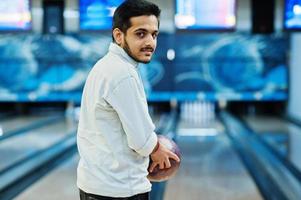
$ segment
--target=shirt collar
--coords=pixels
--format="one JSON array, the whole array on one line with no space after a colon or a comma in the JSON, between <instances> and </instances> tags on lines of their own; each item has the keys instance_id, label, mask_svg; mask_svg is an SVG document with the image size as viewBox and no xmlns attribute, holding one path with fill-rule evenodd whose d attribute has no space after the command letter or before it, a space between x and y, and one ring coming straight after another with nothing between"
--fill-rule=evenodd
<instances>
[{"instance_id":1,"label":"shirt collar","mask_svg":"<svg viewBox=\"0 0 301 200\"><path fill-rule=\"evenodd\" d=\"M112 42L109 47L109 51L113 53L126 59L130 64L136 68L137 68L139 63L129 56L125 50L115 43Z\"/></svg>"}]
</instances>

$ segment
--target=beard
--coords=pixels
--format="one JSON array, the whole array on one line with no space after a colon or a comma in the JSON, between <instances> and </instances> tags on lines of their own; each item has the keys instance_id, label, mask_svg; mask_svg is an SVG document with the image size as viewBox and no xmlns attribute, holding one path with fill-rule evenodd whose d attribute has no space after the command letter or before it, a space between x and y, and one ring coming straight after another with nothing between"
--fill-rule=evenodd
<instances>
[{"instance_id":1,"label":"beard","mask_svg":"<svg viewBox=\"0 0 301 200\"><path fill-rule=\"evenodd\" d=\"M135 57L130 48L125 38L124 39L124 46L123 48L124 50L131 58L137 62L143 63L146 64L150 62L150 59L149 61L145 61L141 60L136 57Z\"/></svg>"}]
</instances>

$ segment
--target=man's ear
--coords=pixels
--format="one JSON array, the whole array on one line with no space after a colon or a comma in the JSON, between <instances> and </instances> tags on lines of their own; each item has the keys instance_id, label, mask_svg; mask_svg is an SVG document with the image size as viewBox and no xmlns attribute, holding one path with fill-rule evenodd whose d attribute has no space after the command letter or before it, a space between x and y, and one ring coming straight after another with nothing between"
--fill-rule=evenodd
<instances>
[{"instance_id":1,"label":"man's ear","mask_svg":"<svg viewBox=\"0 0 301 200\"><path fill-rule=\"evenodd\" d=\"M115 42L119 45L121 45L123 40L124 35L122 31L118 28L115 28L113 31L113 36L115 40Z\"/></svg>"}]
</instances>

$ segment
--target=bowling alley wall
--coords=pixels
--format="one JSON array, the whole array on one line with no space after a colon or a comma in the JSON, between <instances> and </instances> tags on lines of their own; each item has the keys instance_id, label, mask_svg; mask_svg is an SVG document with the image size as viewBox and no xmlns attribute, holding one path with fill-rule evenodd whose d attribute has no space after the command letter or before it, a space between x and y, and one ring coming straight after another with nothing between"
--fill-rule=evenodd
<instances>
[{"instance_id":1,"label":"bowling alley wall","mask_svg":"<svg viewBox=\"0 0 301 200\"><path fill-rule=\"evenodd\" d=\"M237 22L234 30L226 31L177 31L174 25L174 17L175 9L174 0L155 0L162 10L158 47L151 63L147 65L141 64L140 69L148 99L154 102L176 99L181 101L198 99L210 101L226 100L231 101L290 101L288 108L291 114L301 119L301 107L298 101L300 94L298 90L300 80L297 76L300 72L300 47L301 42L298 33L291 33L283 31L283 0L275 0L274 21L274 32L267 34L252 34L252 21L251 0L238 0L236 7ZM111 35L109 31L81 31L79 25L79 3L74 0L65 0L63 4L64 8L63 15L63 34L53 34L45 33L45 8L42 0L31 0L32 29L28 31L18 32L0 32L0 101L25 102L71 101L80 102L81 94L85 79L94 63L106 53L108 46L111 41Z\"/></svg>"}]
</instances>

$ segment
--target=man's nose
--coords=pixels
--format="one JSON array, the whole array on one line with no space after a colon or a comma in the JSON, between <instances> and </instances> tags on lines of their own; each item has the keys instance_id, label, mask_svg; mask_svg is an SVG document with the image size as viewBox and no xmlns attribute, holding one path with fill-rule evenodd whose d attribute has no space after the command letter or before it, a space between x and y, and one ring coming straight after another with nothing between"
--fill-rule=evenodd
<instances>
[{"instance_id":1,"label":"man's nose","mask_svg":"<svg viewBox=\"0 0 301 200\"><path fill-rule=\"evenodd\" d=\"M150 34L149 34L146 40L146 45L152 46L153 47L155 45L156 41L156 39Z\"/></svg>"}]
</instances>

